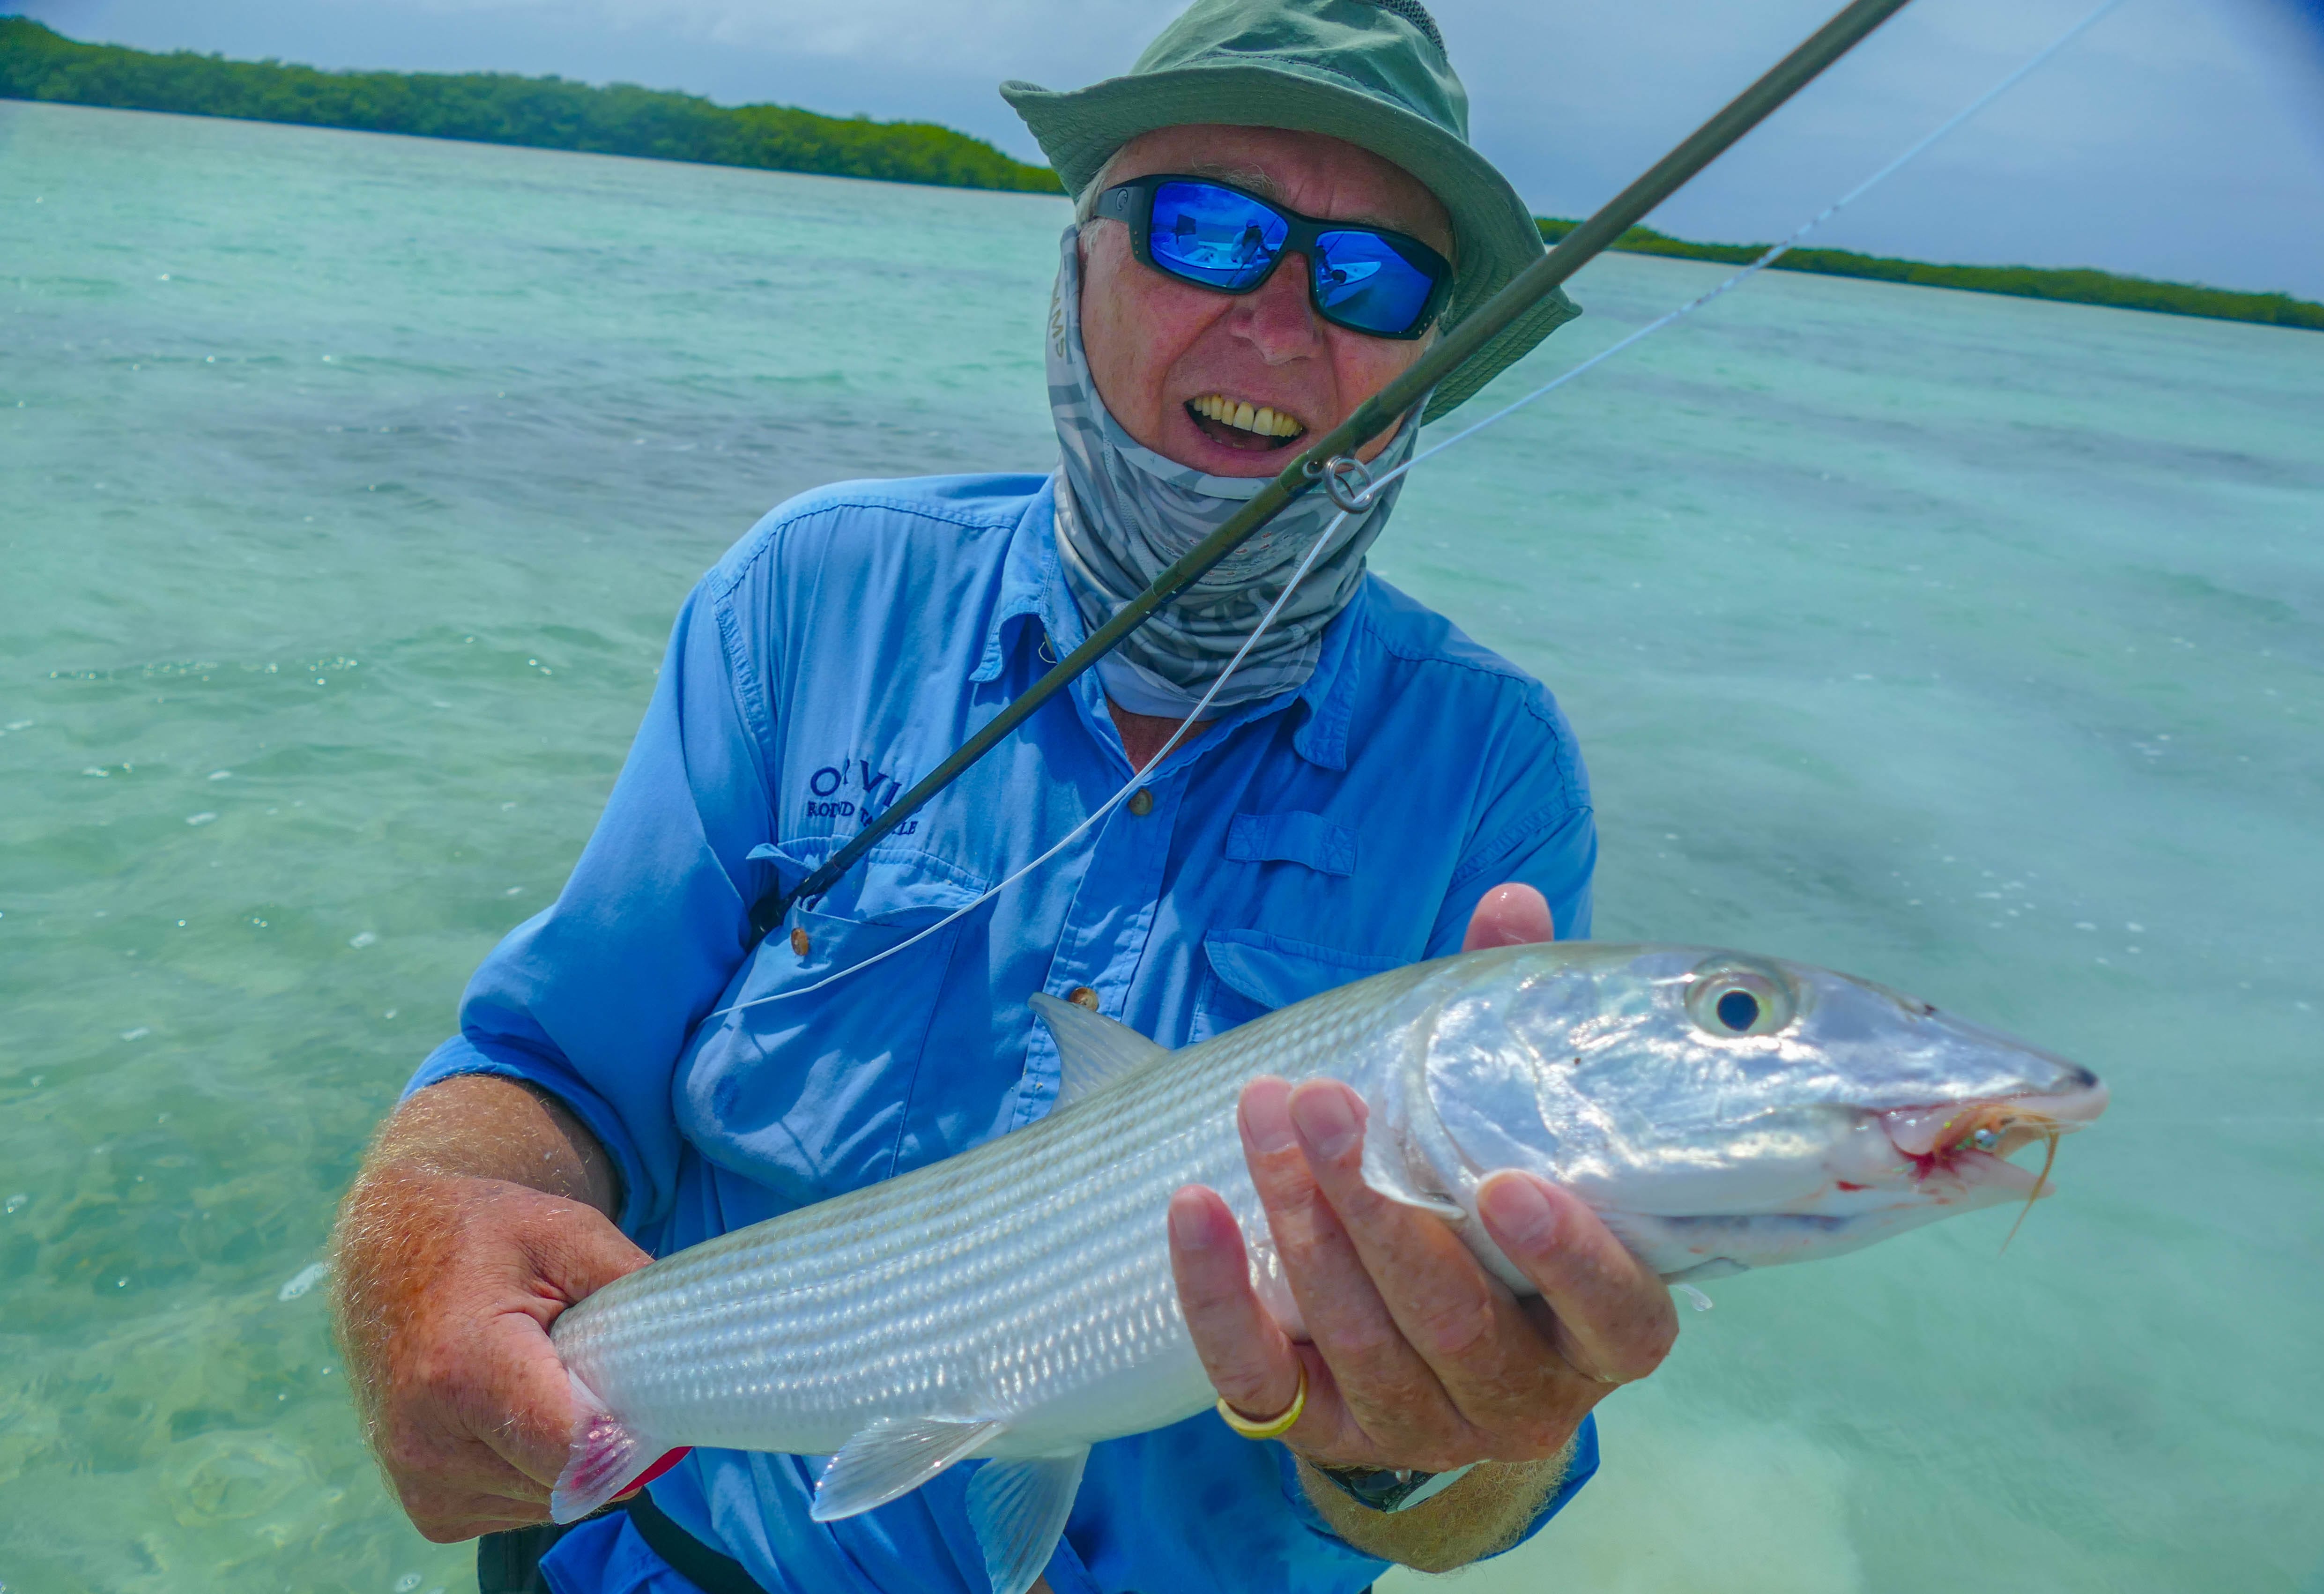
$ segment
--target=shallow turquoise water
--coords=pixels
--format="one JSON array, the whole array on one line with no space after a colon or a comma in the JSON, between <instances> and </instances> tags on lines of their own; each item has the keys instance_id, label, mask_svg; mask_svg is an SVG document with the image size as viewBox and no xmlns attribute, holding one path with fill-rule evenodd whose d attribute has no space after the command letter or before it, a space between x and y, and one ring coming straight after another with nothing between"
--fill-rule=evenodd
<instances>
[{"instance_id":1,"label":"shallow turquoise water","mask_svg":"<svg viewBox=\"0 0 2324 1594\"><path fill-rule=\"evenodd\" d=\"M470 1561L404 1526L362 1455L309 1275L361 1145L493 939L554 894L613 776L683 590L760 511L793 490L844 475L1045 466L1052 456L1037 358L1059 202L46 106L0 106L0 1585L16 1590L461 1588ZM2109 1075L2117 1108L2061 1157L2062 1193L1998 1257L2009 1215L1986 1212L1843 1260L1725 1282L1663 1374L1606 1405L1607 1471L1536 1544L1462 1586L1494 1590L2324 1590L2324 339L2310 334L1775 275L1424 470L1378 554L1379 567L1557 689L1591 755L1605 838L1600 934L1725 942L1848 967L2037 1037ZM1501 384L1513 394L1716 280L1711 267L1617 257L1576 285L1591 313Z\"/></svg>"}]
</instances>

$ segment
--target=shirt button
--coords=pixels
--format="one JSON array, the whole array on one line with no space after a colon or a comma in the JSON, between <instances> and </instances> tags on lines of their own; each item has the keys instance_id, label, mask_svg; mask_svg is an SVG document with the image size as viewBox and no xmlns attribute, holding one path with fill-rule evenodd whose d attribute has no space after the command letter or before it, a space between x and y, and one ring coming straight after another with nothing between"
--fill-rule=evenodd
<instances>
[{"instance_id":1,"label":"shirt button","mask_svg":"<svg viewBox=\"0 0 2324 1594\"><path fill-rule=\"evenodd\" d=\"M1148 815L1154 808L1155 801L1150 789L1141 788L1129 800L1127 805L1129 812L1134 816L1142 817Z\"/></svg>"},{"instance_id":2,"label":"shirt button","mask_svg":"<svg viewBox=\"0 0 2324 1594\"><path fill-rule=\"evenodd\" d=\"M796 926L789 933L789 943L796 954L803 958L808 955L811 950L811 939L804 928Z\"/></svg>"},{"instance_id":3,"label":"shirt button","mask_svg":"<svg viewBox=\"0 0 2324 1594\"><path fill-rule=\"evenodd\" d=\"M1098 993L1092 988L1084 985L1076 987L1067 993L1066 1000L1093 1012L1100 1009L1100 999Z\"/></svg>"}]
</instances>

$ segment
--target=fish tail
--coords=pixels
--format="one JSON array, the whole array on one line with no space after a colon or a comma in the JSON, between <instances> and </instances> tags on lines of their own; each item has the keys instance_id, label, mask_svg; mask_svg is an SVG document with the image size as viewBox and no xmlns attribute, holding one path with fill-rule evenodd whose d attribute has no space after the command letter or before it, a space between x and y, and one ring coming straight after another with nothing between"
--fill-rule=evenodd
<instances>
[{"instance_id":1,"label":"fish tail","mask_svg":"<svg viewBox=\"0 0 2324 1594\"><path fill-rule=\"evenodd\" d=\"M553 1489L550 1504L554 1522L566 1525L581 1519L664 1470L663 1462L674 1462L683 1451L664 1455L667 1446L613 1414L578 1377L569 1375L577 1408L568 1460Z\"/></svg>"}]
</instances>

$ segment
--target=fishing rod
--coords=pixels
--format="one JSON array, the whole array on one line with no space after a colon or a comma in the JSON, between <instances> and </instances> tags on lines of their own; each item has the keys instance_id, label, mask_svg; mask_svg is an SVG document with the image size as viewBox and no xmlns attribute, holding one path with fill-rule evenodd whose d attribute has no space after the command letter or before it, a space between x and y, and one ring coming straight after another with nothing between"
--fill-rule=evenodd
<instances>
[{"instance_id":1,"label":"fishing rod","mask_svg":"<svg viewBox=\"0 0 2324 1594\"><path fill-rule=\"evenodd\" d=\"M1771 266L1821 226L1963 124L2119 7L2125 0L2101 0L2097 7L1979 96L1741 269L1703 292L1448 438L1442 438L1370 484L1368 493L1571 382L1638 342L1713 303ZM708 1017L716 1018L763 1004L810 995L907 950L951 926L1060 854L1125 801L1203 720L1203 714L1277 617L1310 567L1358 507L1344 507L1316 537L1258 624L1167 740L1117 791L1051 846L969 902L900 942L817 981L717 1009Z\"/></svg>"},{"instance_id":2,"label":"fishing rod","mask_svg":"<svg viewBox=\"0 0 2324 1594\"><path fill-rule=\"evenodd\" d=\"M793 903L822 896L879 842L981 759L1026 719L1261 529L1279 511L1322 482L1344 510L1361 506L1344 484L1349 476L1363 479L1353 452L1394 424L1468 360L1907 4L1906 0L1855 0L1430 348L1421 358L1296 457L1229 520L1161 573L1139 594L788 892L770 891L752 910L755 936L769 935Z\"/></svg>"}]
</instances>

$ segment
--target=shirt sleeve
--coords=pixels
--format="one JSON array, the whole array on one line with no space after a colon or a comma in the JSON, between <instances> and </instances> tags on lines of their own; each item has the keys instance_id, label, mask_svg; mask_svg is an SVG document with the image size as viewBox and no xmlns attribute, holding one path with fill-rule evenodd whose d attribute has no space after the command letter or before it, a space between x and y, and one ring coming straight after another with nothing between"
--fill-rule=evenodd
<instances>
[{"instance_id":1,"label":"shirt sleeve","mask_svg":"<svg viewBox=\"0 0 2324 1594\"><path fill-rule=\"evenodd\" d=\"M713 1006L750 950L752 892L764 866L747 861L751 849L772 838L771 752L753 735L742 683L756 678L737 666L729 648L742 631L732 609L733 579L715 575L695 590L679 615L642 725L596 827L556 903L508 935L480 966L463 996L459 1032L423 1062L405 1093L456 1074L493 1074L530 1082L566 1102L605 1146L622 1178L622 1226L634 1235L669 1211L681 1147L671 1095L674 1068L694 1028Z\"/></svg>"},{"instance_id":2,"label":"shirt sleeve","mask_svg":"<svg viewBox=\"0 0 2324 1594\"><path fill-rule=\"evenodd\" d=\"M1426 955L1432 958L1459 953L1470 917L1486 891L1502 884L1523 881L1541 890L1550 908L1557 939L1588 939L1591 931L1592 891L1598 842L1587 776L1569 726L1546 691L1528 682L1522 705L1492 727L1487 737L1495 755L1479 791L1472 837L1432 929Z\"/></svg>"}]
</instances>

